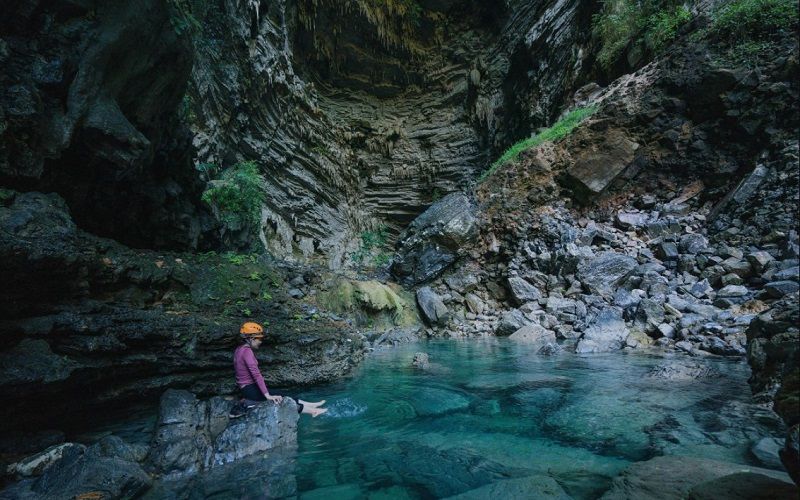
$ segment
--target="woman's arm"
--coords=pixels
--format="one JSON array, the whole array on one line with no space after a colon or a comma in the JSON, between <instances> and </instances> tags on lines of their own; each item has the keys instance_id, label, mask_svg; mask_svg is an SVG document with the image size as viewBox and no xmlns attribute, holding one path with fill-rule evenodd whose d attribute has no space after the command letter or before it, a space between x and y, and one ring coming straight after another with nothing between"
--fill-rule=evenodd
<instances>
[{"instance_id":1,"label":"woman's arm","mask_svg":"<svg viewBox=\"0 0 800 500\"><path fill-rule=\"evenodd\" d=\"M252 350L248 349L243 358L247 369L251 376L266 399L276 402L280 402L282 400L281 396L271 396L269 393L262 375L258 367L258 363Z\"/></svg>"}]
</instances>

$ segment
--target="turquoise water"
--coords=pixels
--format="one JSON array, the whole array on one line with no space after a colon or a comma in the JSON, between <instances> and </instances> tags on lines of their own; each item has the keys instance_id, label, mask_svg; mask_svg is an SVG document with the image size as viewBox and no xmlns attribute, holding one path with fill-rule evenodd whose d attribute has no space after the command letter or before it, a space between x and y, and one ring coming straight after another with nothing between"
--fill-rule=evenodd
<instances>
[{"instance_id":1,"label":"turquoise water","mask_svg":"<svg viewBox=\"0 0 800 500\"><path fill-rule=\"evenodd\" d=\"M300 498L440 498L458 494L499 480L541 474L551 476L574 498L596 498L609 487L611 479L631 462L666 454L695 456L756 465L748 448L763 436L779 436L780 424L771 413L751 405L747 365L740 361L619 353L582 356L565 353L550 357L537 355L531 348L502 339L482 341L443 341L401 346L373 353L352 377L339 383L295 394L306 400L328 399L329 414L313 419L304 415L300 420L298 461L295 474ZM646 375L655 367L669 362L699 362L711 364L722 376L704 381L677 382L654 379ZM415 352L429 353L432 366L426 371L410 366Z\"/></svg>"}]
</instances>

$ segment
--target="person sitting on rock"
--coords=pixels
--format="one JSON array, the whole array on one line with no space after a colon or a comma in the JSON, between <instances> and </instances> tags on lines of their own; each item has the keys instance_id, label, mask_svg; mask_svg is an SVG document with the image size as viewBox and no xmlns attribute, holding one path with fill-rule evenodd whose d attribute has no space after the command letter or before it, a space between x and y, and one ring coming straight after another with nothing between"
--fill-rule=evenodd
<instances>
[{"instance_id":1,"label":"person sitting on rock","mask_svg":"<svg viewBox=\"0 0 800 500\"><path fill-rule=\"evenodd\" d=\"M258 362L253 351L261 346L265 334L262 326L253 322L246 322L241 326L240 333L243 343L234 350L233 361L236 381L242 396L242 400L234 406L230 413L231 418L239 417L245 414L248 409L253 407L257 402L269 400L279 404L283 398L278 395L270 395L258 366ZM326 401L308 402L297 399L298 413L305 413L315 417L327 411L327 409L319 408Z\"/></svg>"}]
</instances>

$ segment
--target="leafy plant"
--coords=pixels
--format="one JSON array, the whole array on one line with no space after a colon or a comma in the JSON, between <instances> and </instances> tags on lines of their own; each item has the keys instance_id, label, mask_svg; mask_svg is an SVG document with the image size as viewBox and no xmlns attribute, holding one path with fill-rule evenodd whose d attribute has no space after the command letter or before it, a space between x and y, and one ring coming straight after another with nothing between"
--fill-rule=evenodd
<instances>
[{"instance_id":1,"label":"leafy plant","mask_svg":"<svg viewBox=\"0 0 800 500\"><path fill-rule=\"evenodd\" d=\"M261 281L263 278L260 273L256 272L252 272L248 277L249 280L254 281Z\"/></svg>"},{"instance_id":2,"label":"leafy plant","mask_svg":"<svg viewBox=\"0 0 800 500\"><path fill-rule=\"evenodd\" d=\"M373 249L378 249L384 247L388 240L388 231L386 226L381 226L374 230L363 231L360 235L361 240L359 249L351 254L351 259L354 263L359 264L366 260L364 259L373 253ZM386 259L387 263L389 258L387 255ZM377 260L375 264L380 265ZM377 258L382 254L378 254Z\"/></svg>"},{"instance_id":3,"label":"leafy plant","mask_svg":"<svg viewBox=\"0 0 800 500\"><path fill-rule=\"evenodd\" d=\"M522 152L548 141L556 140L567 135L581 122L597 110L596 105L583 108L579 108L572 111L559 120L550 127L543 130L534 136L520 141L516 143L509 148L491 165L489 169L482 173L479 179L480 183L490 176L501 166L507 163L515 161Z\"/></svg>"},{"instance_id":4,"label":"leafy plant","mask_svg":"<svg viewBox=\"0 0 800 500\"><path fill-rule=\"evenodd\" d=\"M168 0L170 22L176 34L181 35L186 34L193 36L202 30L202 25L196 18L193 13L191 0Z\"/></svg>"},{"instance_id":5,"label":"leafy plant","mask_svg":"<svg viewBox=\"0 0 800 500\"><path fill-rule=\"evenodd\" d=\"M267 291L264 291L261 296L262 300L266 301L270 301L272 299L272 295Z\"/></svg>"},{"instance_id":6,"label":"leafy plant","mask_svg":"<svg viewBox=\"0 0 800 500\"><path fill-rule=\"evenodd\" d=\"M771 40L780 31L797 30L798 22L798 12L797 3L793 0L736 0L723 6L715 12L713 21L709 29L710 33L716 36L724 42L733 45L754 41Z\"/></svg>"},{"instance_id":7,"label":"leafy plant","mask_svg":"<svg viewBox=\"0 0 800 500\"><path fill-rule=\"evenodd\" d=\"M642 37L647 48L657 54L667 47L676 36L680 27L691 19L691 12L677 0L606 0L600 12L594 15L592 21L592 33L601 45L596 59L602 67L610 69L633 39Z\"/></svg>"},{"instance_id":8,"label":"leafy plant","mask_svg":"<svg viewBox=\"0 0 800 500\"><path fill-rule=\"evenodd\" d=\"M257 259L257 255L245 254L239 254L232 252L228 252L224 254L225 259L231 264L239 266L248 263L255 263Z\"/></svg>"},{"instance_id":9,"label":"leafy plant","mask_svg":"<svg viewBox=\"0 0 800 500\"><path fill-rule=\"evenodd\" d=\"M211 185L203 193L202 200L215 208L221 219L226 225L233 226L254 225L260 220L262 203L266 200L263 185L263 179L259 173L257 163L250 161L237 163L223 172L220 179L209 183Z\"/></svg>"}]
</instances>

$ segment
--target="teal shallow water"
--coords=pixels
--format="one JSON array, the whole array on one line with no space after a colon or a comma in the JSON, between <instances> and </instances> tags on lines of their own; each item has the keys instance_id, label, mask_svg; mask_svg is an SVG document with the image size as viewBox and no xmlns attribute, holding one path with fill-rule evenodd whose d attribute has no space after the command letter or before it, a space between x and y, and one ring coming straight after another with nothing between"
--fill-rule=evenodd
<instances>
[{"instance_id":1,"label":"teal shallow water","mask_svg":"<svg viewBox=\"0 0 800 500\"><path fill-rule=\"evenodd\" d=\"M582 355L563 353L548 357L537 355L532 348L503 339L479 341L432 341L374 351L351 376L337 383L300 391L278 390L274 392L308 400L327 399L328 414L315 419L303 414L299 423L299 448L295 462L273 463L270 458L255 458L185 482L157 484L145 498L265 498L296 491L301 499L421 499L449 497L504 479L546 475L554 480L575 499L598 498L609 486L612 478L632 462L663 455L685 455L759 466L748 449L763 436L781 436L781 425L775 415L752 404L747 379L750 371L744 362L718 358L702 359L637 352ZM656 366L672 363L709 363L721 376L701 381L677 382L650 378L646 375ZM148 442L155 420L152 407L106 427L100 433L112 432L131 442ZM428 353L432 366L427 370L412 368L411 361L416 351Z\"/></svg>"},{"instance_id":2,"label":"teal shallow water","mask_svg":"<svg viewBox=\"0 0 800 500\"><path fill-rule=\"evenodd\" d=\"M300 423L298 463L296 473L300 498L438 498L458 494L501 479L541 474L551 476L574 498L597 498L609 485L612 478L629 463L659 455L685 455L756 465L748 448L761 437L780 435L780 425L773 415L751 404L746 363L721 359L703 359L723 376L703 381L677 382L647 378L649 371L663 363L691 361L683 356L666 357L637 353L578 356L565 353L550 357L539 356L529 347L501 339L483 341L444 341L402 346L373 353L352 377L340 383L297 393L305 400L328 399L329 414L313 420L304 416ZM423 371L410 366L414 352L428 352L433 367Z\"/></svg>"}]
</instances>

